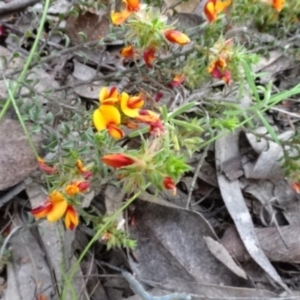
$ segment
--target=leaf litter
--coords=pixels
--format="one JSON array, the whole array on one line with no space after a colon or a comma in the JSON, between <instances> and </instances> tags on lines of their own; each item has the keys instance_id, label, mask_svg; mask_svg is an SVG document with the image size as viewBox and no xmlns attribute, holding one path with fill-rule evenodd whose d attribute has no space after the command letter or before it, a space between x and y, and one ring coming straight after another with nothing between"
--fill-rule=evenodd
<instances>
[{"instance_id":1,"label":"leaf litter","mask_svg":"<svg viewBox=\"0 0 300 300\"><path fill-rule=\"evenodd\" d=\"M258 289L243 263L248 262L252 267L259 265L266 275L290 293L284 273L274 262L289 263L295 267L299 262L299 210L298 199L284 179L281 158L283 154L282 147L269 139L265 132L258 132L267 138L258 139L254 133L243 132L256 155L255 159L251 159L238 148L238 138L241 132L237 131L216 141L214 150L211 146L216 165L205 160L196 178L197 183L191 192L191 177L184 178L185 192L179 190L177 199L161 194L157 196L142 195L124 215L120 215L117 224L126 219L125 227L138 244L134 250L117 255L115 250L103 255L103 250L90 255L82 265L82 269L87 277L103 275L104 281L86 282L79 268L72 284L78 299L138 299L149 300L155 299L151 295L170 295L169 298L156 298L172 300L171 292L182 293L182 299L197 299L214 298L289 299L279 296L278 291L270 290L267 283ZM83 246L72 249L72 243L80 242L87 244L92 233L86 229L80 231L81 237L74 237L56 224L51 226L44 222L32 231L26 231L21 235L15 235L10 242L12 248L11 259L7 266L7 284L6 299L56 299L51 296L75 263L75 250L83 252ZM64 28L70 39L70 47L79 47L63 59L65 63L71 61L74 70L66 73L60 83L44 68L33 69L30 81L40 80L32 87L37 95L44 94L49 87L55 91L55 96L67 106L72 106L75 97L93 102L98 96L100 88L106 86L105 74L126 69L121 58L102 45L89 49L79 46L85 42L90 43L109 33L109 23L107 12L91 10L68 17ZM5 194L7 189L29 177L38 167L22 133L21 135L14 114L11 119L0 122L0 191ZM255 70L268 73L260 83L266 83L293 67L294 62L280 51L272 51L268 58L260 61ZM202 23L202 12L197 2L190 2L184 6L177 7L180 28L194 27ZM125 196L118 188L108 185L103 197L99 193L100 203L107 211L113 214L122 203ZM98 261L105 260L110 254L112 263L132 271L135 277L124 271L122 279L109 280L109 270L99 266ZM45 198L40 186L27 185L26 193L32 205L39 203ZM70 9L68 1L56 1L48 12L53 16ZM37 101L55 114L57 110L53 109L53 102L45 97L36 97ZM263 215L261 220L265 228L255 227L252 218L252 212ZM133 286L132 291L138 295L126 297L131 294L128 284L124 284L124 277L127 281L146 284L137 289ZM213 190L220 190L212 197L204 187L203 180ZM185 209L188 192L192 195L192 209ZM7 97L5 87L0 85L0 96L2 101ZM179 103L187 99L184 89L177 89L175 93L182 93ZM66 97L59 89L65 85L72 96ZM204 214L197 212L199 196L208 195L199 202ZM28 91L25 87L20 90L26 104ZM294 133L286 131L281 135L286 141ZM12 219L16 227L22 224L16 214ZM101 240L97 243L104 250L105 244ZM225 208L220 213L217 207L224 204ZM22 68L22 61L18 60L16 67ZM35 280L26 275L32 273L36 276ZM229 229L224 228L227 222L232 223ZM41 149L41 136L36 141ZM61 271L62 258L66 269ZM146 287L152 287L151 294L146 291ZM282 219L272 221L277 214ZM55 50L50 40L48 47ZM173 1L168 1L167 6L174 5ZM60 248L62 239L64 250ZM80 109L84 110L85 106L81 104ZM52 262L46 262L45 256ZM54 273L56 282L52 282ZM4 54L7 58L11 53ZM279 229L284 239L279 235Z\"/></svg>"}]
</instances>

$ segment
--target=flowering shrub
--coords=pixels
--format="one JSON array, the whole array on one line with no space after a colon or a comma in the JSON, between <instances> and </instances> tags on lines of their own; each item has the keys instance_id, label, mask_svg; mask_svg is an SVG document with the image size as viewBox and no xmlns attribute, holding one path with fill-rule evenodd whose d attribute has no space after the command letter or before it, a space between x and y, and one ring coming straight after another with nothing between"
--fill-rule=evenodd
<instances>
[{"instance_id":1,"label":"flowering shrub","mask_svg":"<svg viewBox=\"0 0 300 300\"><path fill-rule=\"evenodd\" d=\"M150 185L158 191L166 190L176 195L176 185L184 173L192 169L186 162L187 158L214 140L219 132L231 131L246 123L247 112L239 110L237 106L212 101L181 103L170 110L169 106L159 104L165 92L182 91L189 93L203 84L217 82L220 89L237 83L246 84L244 65L250 65L258 61L257 51L252 51L252 45L233 37L228 37L239 22L253 20L259 30L276 29L276 23L293 25L300 10L300 4L294 0L287 1L281 0L206 0L204 7L205 22L199 26L201 34L195 36L176 30L176 23L168 23L167 16L159 9L142 3L138 0L124 0L122 9L118 12L112 11L110 16L114 31L123 30L125 46L120 51L123 62L130 62L139 72L139 79L126 90L116 86L103 86L99 92L99 101L92 111L72 115L73 126L64 121L58 126L59 136L50 133L49 151L57 154L52 163L47 163L43 158L38 158L38 165L46 176L49 192L47 199L31 211L34 216L53 222L64 219L65 227L72 230L79 224L80 218L88 222L92 222L96 229L108 216L96 217L89 211L81 206L86 193L96 187L103 188L106 184L111 183L121 186L128 195L144 190ZM119 230L118 224L113 224L101 238L111 246L127 245L128 236ZM293 24L288 9L294 3L297 11L293 16ZM300 191L296 178L293 182L293 190ZM136 144L128 143L128 137L136 137ZM29 120L34 121L35 111L27 114L33 117Z\"/></svg>"}]
</instances>

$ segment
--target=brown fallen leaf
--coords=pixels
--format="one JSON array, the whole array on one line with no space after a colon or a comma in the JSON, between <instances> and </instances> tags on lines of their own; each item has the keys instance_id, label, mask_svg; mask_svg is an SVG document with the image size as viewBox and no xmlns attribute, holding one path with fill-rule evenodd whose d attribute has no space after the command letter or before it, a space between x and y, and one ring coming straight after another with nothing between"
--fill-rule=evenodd
<instances>
[{"instance_id":1,"label":"brown fallen leaf","mask_svg":"<svg viewBox=\"0 0 300 300\"><path fill-rule=\"evenodd\" d=\"M37 167L37 163L35 155L30 147L26 137L24 134L22 129L17 120L9 119L5 119L0 122L0 190L8 188L22 181L32 173ZM41 150L41 143L42 139L41 136L35 135L31 137L39 153Z\"/></svg>"},{"instance_id":2,"label":"brown fallen leaf","mask_svg":"<svg viewBox=\"0 0 300 300\"><path fill-rule=\"evenodd\" d=\"M255 231L257 237L260 245L262 249L270 261L284 262L295 263L300 263L300 251L299 253L300 245L300 226L296 225L292 225L288 226L283 226L279 228L288 247L287 249L276 228L277 227L260 228L256 228ZM247 251L242 242L235 228L230 226L225 232L221 240L222 245L226 248L232 257L241 262L244 262L250 260L250 256Z\"/></svg>"},{"instance_id":3,"label":"brown fallen leaf","mask_svg":"<svg viewBox=\"0 0 300 300\"><path fill-rule=\"evenodd\" d=\"M135 202L136 208L132 216L135 221L129 228L132 238L137 240L137 247L134 252L136 258L138 263L131 261L131 266L138 277L149 280L151 280L165 284L172 280L186 282L198 282L210 284L217 284L247 286L250 283L240 278L230 271L211 254L205 243L204 236L216 237L211 227L200 214L180 208L156 197L152 201L139 201ZM145 198L143 194L141 197Z\"/></svg>"},{"instance_id":4,"label":"brown fallen leaf","mask_svg":"<svg viewBox=\"0 0 300 300\"><path fill-rule=\"evenodd\" d=\"M78 17L72 16L68 17L66 24L66 33L69 37L72 45L77 45L82 44L83 41L79 34L77 33L82 32L87 36L87 42L95 41L100 39L108 34L109 30L110 21L108 15L109 14L103 15L98 15L94 13L88 11L84 13L80 12Z\"/></svg>"},{"instance_id":5,"label":"brown fallen leaf","mask_svg":"<svg viewBox=\"0 0 300 300\"><path fill-rule=\"evenodd\" d=\"M215 257L219 260L233 272L237 275L247 280L247 276L244 270L239 266L236 263L232 258L225 247L217 241L213 239L210 237L204 237L206 243L209 249Z\"/></svg>"}]
</instances>

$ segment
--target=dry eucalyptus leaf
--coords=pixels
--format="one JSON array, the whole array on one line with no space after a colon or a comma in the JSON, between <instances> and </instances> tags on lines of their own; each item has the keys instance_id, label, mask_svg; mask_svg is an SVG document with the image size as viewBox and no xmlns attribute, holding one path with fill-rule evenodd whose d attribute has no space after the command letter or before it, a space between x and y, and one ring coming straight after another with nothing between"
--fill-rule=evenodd
<instances>
[{"instance_id":1,"label":"dry eucalyptus leaf","mask_svg":"<svg viewBox=\"0 0 300 300\"><path fill-rule=\"evenodd\" d=\"M231 272L210 253L205 243L204 236L216 237L212 229L203 217L198 213L180 208L161 199L153 197L152 202L147 199L145 201L139 200L135 203L136 207L132 217L132 224L129 228L130 233L133 238L137 240L137 247L134 252L138 264L131 259L131 265L137 276L141 278L158 282L164 284L171 280L187 282L195 281L203 283L209 283L244 286L248 283L245 280L241 279Z\"/></svg>"},{"instance_id":2,"label":"dry eucalyptus leaf","mask_svg":"<svg viewBox=\"0 0 300 300\"><path fill-rule=\"evenodd\" d=\"M35 155L29 145L27 138L24 134L22 129L17 120L9 119L5 119L0 122L0 190L8 188L22 181L32 173L37 167L37 163ZM37 150L41 153L41 143L42 139L40 135L33 135L32 139Z\"/></svg>"},{"instance_id":3,"label":"dry eucalyptus leaf","mask_svg":"<svg viewBox=\"0 0 300 300\"><path fill-rule=\"evenodd\" d=\"M267 73L265 76L261 76L260 81L263 84L267 84L271 81L274 80L275 76L276 75L283 72L288 69L295 66L295 61L290 56L286 55L283 52L275 50L277 51L272 51L268 54L270 55L268 59L264 58L261 58L258 64L254 69L256 71Z\"/></svg>"},{"instance_id":4,"label":"dry eucalyptus leaf","mask_svg":"<svg viewBox=\"0 0 300 300\"><path fill-rule=\"evenodd\" d=\"M283 155L283 151L282 147L275 142L267 140L263 138L258 139L255 135L251 133L247 133L246 136L253 149L259 154L260 154L258 158L255 163L248 161L246 157L243 158L243 165L246 178L263 179L280 179L284 177L284 171L282 167L284 161L282 159ZM289 131L279 136L279 140L288 140L294 133L293 131ZM259 128L257 131L262 134L266 134L265 129Z\"/></svg>"},{"instance_id":5,"label":"dry eucalyptus leaf","mask_svg":"<svg viewBox=\"0 0 300 300\"><path fill-rule=\"evenodd\" d=\"M285 209L281 212L285 217L289 223L289 225L296 225L300 226L300 209L299 204L300 206L299 198L300 198L290 187L289 183L285 180L280 180L282 181L277 181L274 187L274 196L278 202Z\"/></svg>"},{"instance_id":6,"label":"dry eucalyptus leaf","mask_svg":"<svg viewBox=\"0 0 300 300\"><path fill-rule=\"evenodd\" d=\"M279 227L279 231L280 230L288 247L287 248L280 236L278 231L276 227L260 228L254 228L259 241L261 247L266 254L270 261L296 263L300 263L300 254L299 250L300 246L300 225L291 225L289 226L283 226ZM222 245L226 248L232 257L241 262L249 261L250 257L239 236L235 228L230 226L225 232L221 240Z\"/></svg>"},{"instance_id":7,"label":"dry eucalyptus leaf","mask_svg":"<svg viewBox=\"0 0 300 300\"><path fill-rule=\"evenodd\" d=\"M21 300L32 299L36 299L36 294L43 292L49 299L58 300L58 297L52 297L55 293L54 284L51 279L51 272L47 263L43 252L34 236L29 229L22 232L16 232L10 241L11 257L7 266L7 288L5 296L5 300L19 299ZM12 223L14 229L18 226L23 226L24 224L20 219L16 213Z\"/></svg>"},{"instance_id":8,"label":"dry eucalyptus leaf","mask_svg":"<svg viewBox=\"0 0 300 300\"><path fill-rule=\"evenodd\" d=\"M287 290L288 289L260 247L259 242L255 233L254 226L243 196L241 190L240 185L238 180L230 181L227 178L224 173L218 173L218 179L219 187L226 207L236 226L238 232L247 250L256 263L268 273L274 280ZM220 138L216 142L215 149L216 147L216 163L219 169L223 162L229 160L233 157L239 154L238 144L239 132L237 131Z\"/></svg>"},{"instance_id":9,"label":"dry eucalyptus leaf","mask_svg":"<svg viewBox=\"0 0 300 300\"><path fill-rule=\"evenodd\" d=\"M243 277L241 278L247 279L247 276L245 272L241 267L237 265L230 255L225 247L217 241L216 241L210 237L204 237L206 243L208 247L212 254L226 266L233 272L238 276Z\"/></svg>"},{"instance_id":10,"label":"dry eucalyptus leaf","mask_svg":"<svg viewBox=\"0 0 300 300\"><path fill-rule=\"evenodd\" d=\"M108 185L105 190L105 201L106 213L109 215L114 213L122 206L125 195L125 194L121 189L117 187L112 185ZM116 220L117 224L118 223L122 222L123 217L121 213Z\"/></svg>"},{"instance_id":11,"label":"dry eucalyptus leaf","mask_svg":"<svg viewBox=\"0 0 300 300\"><path fill-rule=\"evenodd\" d=\"M75 59L73 60L74 66L74 68L73 75L76 79L84 81L86 80L90 80L94 78L96 74L96 70L95 69L88 66L79 62Z\"/></svg>"}]
</instances>

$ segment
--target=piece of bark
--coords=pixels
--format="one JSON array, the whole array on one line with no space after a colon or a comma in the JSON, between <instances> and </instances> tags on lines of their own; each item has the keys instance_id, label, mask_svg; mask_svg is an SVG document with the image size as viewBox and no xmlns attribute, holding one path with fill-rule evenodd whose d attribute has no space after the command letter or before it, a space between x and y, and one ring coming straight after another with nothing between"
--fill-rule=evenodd
<instances>
[{"instance_id":1,"label":"piece of bark","mask_svg":"<svg viewBox=\"0 0 300 300\"><path fill-rule=\"evenodd\" d=\"M296 263L300 263L300 226L290 225L288 226L279 227L279 231L280 230L284 239L287 244L288 248L287 248L282 240L276 227L260 228L255 228L255 232L259 241L260 246L270 261L283 262ZM221 242L231 255L232 257L241 262L244 262L250 260L250 256L247 251L242 242L235 228L236 227L229 227L225 232L221 240Z\"/></svg>"}]
</instances>

